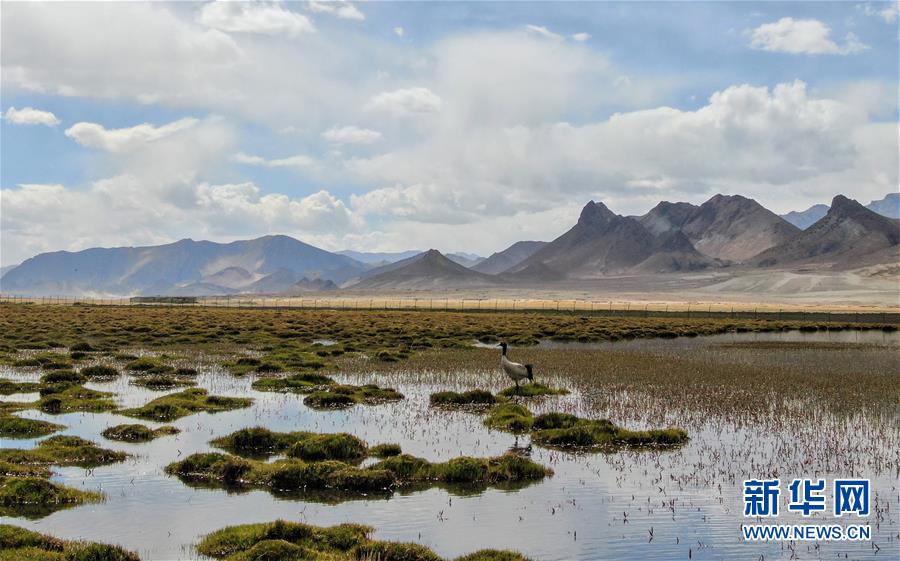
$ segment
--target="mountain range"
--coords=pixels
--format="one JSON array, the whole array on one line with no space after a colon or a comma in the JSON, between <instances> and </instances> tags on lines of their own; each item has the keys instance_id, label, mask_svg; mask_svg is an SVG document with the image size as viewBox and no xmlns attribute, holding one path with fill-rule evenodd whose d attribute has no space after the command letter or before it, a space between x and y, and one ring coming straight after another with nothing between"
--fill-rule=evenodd
<instances>
[{"instance_id":1,"label":"mountain range","mask_svg":"<svg viewBox=\"0 0 900 561\"><path fill-rule=\"evenodd\" d=\"M817 204L812 206L804 211L793 211L781 216L782 218L801 229L805 230L826 215L830 207L825 204ZM900 219L900 193L890 193L882 199L870 202L866 207L876 213L889 218Z\"/></svg>"},{"instance_id":2,"label":"mountain range","mask_svg":"<svg viewBox=\"0 0 900 561\"><path fill-rule=\"evenodd\" d=\"M266 236L252 240L224 243L186 240L159 246L86 249L78 252L60 251L38 255L3 273L0 286L5 293L34 295L221 295L242 293L289 294L340 289L359 290L423 290L513 286L543 286L557 282L616 277L683 274L700 271L727 271L732 274L774 269L799 270L848 270L876 264L900 262L900 221L878 213L896 212L900 197L893 194L864 206L839 194L815 222L807 226L796 215L812 216L808 211L792 216L799 225L775 214L753 200L739 195L717 195L700 205L663 201L642 216L618 216L601 202L590 201L583 208L575 225L551 242L521 241L484 259L470 254L443 254L438 251L382 253L328 252L286 236Z\"/></svg>"}]
</instances>

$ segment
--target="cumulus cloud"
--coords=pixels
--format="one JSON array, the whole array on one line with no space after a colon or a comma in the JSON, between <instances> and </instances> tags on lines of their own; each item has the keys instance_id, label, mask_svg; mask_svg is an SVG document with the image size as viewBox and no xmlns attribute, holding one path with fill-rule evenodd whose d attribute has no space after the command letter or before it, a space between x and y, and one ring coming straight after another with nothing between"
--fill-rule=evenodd
<instances>
[{"instance_id":1,"label":"cumulus cloud","mask_svg":"<svg viewBox=\"0 0 900 561\"><path fill-rule=\"evenodd\" d=\"M98 123L80 122L65 130L64 134L83 146L110 152L124 152L134 150L144 145L194 127L200 120L193 118L185 118L159 127L146 123L127 128L113 129L107 129Z\"/></svg>"},{"instance_id":2,"label":"cumulus cloud","mask_svg":"<svg viewBox=\"0 0 900 561\"><path fill-rule=\"evenodd\" d=\"M333 15L342 19L361 21L365 20L365 15L355 6L349 2L340 0L325 0L321 1L310 1L307 8L314 13L323 13Z\"/></svg>"},{"instance_id":3,"label":"cumulus cloud","mask_svg":"<svg viewBox=\"0 0 900 561\"><path fill-rule=\"evenodd\" d=\"M403 37L404 33L404 28L399 26L397 26L393 28L393 33L399 37Z\"/></svg>"},{"instance_id":4,"label":"cumulus cloud","mask_svg":"<svg viewBox=\"0 0 900 561\"><path fill-rule=\"evenodd\" d=\"M305 15L294 12L277 2L241 2L225 0L216 0L206 4L201 8L198 18L201 23L209 27L223 31L230 32L256 33L270 35L284 34L294 36L315 31L313 24Z\"/></svg>"},{"instance_id":5,"label":"cumulus cloud","mask_svg":"<svg viewBox=\"0 0 900 561\"><path fill-rule=\"evenodd\" d=\"M10 123L18 125L44 125L52 127L57 125L61 122L52 112L40 110L30 107L26 107L19 109L13 107L9 107L3 116L4 120Z\"/></svg>"},{"instance_id":6,"label":"cumulus cloud","mask_svg":"<svg viewBox=\"0 0 900 561\"><path fill-rule=\"evenodd\" d=\"M751 39L751 47L762 50L795 54L827 54L846 55L858 53L870 48L864 44L852 33L847 33L843 47L830 38L831 28L823 22L815 19L796 19L789 17L784 17L776 22L763 24L749 32Z\"/></svg>"},{"instance_id":7,"label":"cumulus cloud","mask_svg":"<svg viewBox=\"0 0 900 561\"><path fill-rule=\"evenodd\" d=\"M685 199L697 202L720 190L764 195L772 201L774 192L784 193L788 186L811 183L829 173L858 178L849 184L877 192L872 181L881 175L896 181L896 165L875 164L860 157L863 150L871 152L870 142L864 148L859 132L869 125L867 114L839 100L811 96L803 82L781 83L773 88L745 85L732 86L711 95L707 104L692 112L668 107L618 113L605 120L580 125L563 122L460 130L444 129L420 145L367 158L349 159L347 168L369 180L386 186L352 199L353 208L363 214L386 214L409 220L436 221L451 224L474 220L476 216L507 215L517 212L536 212L542 207L595 197L618 205L621 212L644 212L655 198ZM822 189L823 199L835 193ZM897 146L896 138L888 146Z\"/></svg>"},{"instance_id":8,"label":"cumulus cloud","mask_svg":"<svg viewBox=\"0 0 900 561\"><path fill-rule=\"evenodd\" d=\"M443 99L426 87L414 87L379 93L369 101L367 107L374 110L383 111L395 116L422 115L440 111L443 105Z\"/></svg>"},{"instance_id":9,"label":"cumulus cloud","mask_svg":"<svg viewBox=\"0 0 900 561\"><path fill-rule=\"evenodd\" d=\"M571 36L572 39L579 42L584 42L590 39L591 37L592 36L588 33L584 32L580 32L572 35Z\"/></svg>"},{"instance_id":10,"label":"cumulus cloud","mask_svg":"<svg viewBox=\"0 0 900 561\"><path fill-rule=\"evenodd\" d=\"M301 154L279 159L268 159L255 155L250 155L243 153L237 153L233 158L234 161L241 164L277 168L281 167L305 169L315 165L315 160L309 156Z\"/></svg>"},{"instance_id":11,"label":"cumulus cloud","mask_svg":"<svg viewBox=\"0 0 900 561\"><path fill-rule=\"evenodd\" d=\"M378 131L352 126L345 126L341 127L333 127L323 132L321 135L324 139L334 144L370 144L376 142L382 138L382 134Z\"/></svg>"}]
</instances>

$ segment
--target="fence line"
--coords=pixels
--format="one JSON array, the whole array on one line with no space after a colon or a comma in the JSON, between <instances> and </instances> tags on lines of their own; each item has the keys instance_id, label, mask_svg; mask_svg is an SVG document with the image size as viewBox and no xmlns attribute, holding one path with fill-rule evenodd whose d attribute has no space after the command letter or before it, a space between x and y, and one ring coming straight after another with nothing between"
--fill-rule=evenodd
<instances>
[{"instance_id":1,"label":"fence line","mask_svg":"<svg viewBox=\"0 0 900 561\"><path fill-rule=\"evenodd\" d=\"M79 305L90 306L252 308L279 309L447 311L484 312L527 312L562 313L584 315L638 317L701 318L816 321L900 324L900 311L813 310L785 309L770 305L754 306L735 304L648 303L581 300L576 299L556 300L485 298L415 297L397 298L375 297L318 298L245 296L92 298L53 296L34 297L11 295L0 295L0 303L51 305Z\"/></svg>"}]
</instances>

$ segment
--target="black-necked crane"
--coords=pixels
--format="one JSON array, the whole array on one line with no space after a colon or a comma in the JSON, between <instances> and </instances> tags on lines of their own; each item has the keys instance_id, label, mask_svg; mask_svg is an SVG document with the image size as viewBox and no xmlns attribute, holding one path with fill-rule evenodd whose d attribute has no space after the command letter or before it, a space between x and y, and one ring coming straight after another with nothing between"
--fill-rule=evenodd
<instances>
[{"instance_id":1,"label":"black-necked crane","mask_svg":"<svg viewBox=\"0 0 900 561\"><path fill-rule=\"evenodd\" d=\"M529 364L523 364L511 361L507 357L508 346L506 342L501 342L498 346L502 348L501 361L501 365L506 374L514 381L517 388L519 385L519 381L526 378L533 382L533 365Z\"/></svg>"}]
</instances>

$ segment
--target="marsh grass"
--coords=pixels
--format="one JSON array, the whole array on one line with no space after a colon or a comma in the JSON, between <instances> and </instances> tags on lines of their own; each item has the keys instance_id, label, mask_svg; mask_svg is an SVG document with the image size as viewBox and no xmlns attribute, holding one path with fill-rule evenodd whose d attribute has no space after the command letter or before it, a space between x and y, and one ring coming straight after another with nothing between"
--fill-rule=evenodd
<instances>
[{"instance_id":1,"label":"marsh grass","mask_svg":"<svg viewBox=\"0 0 900 561\"><path fill-rule=\"evenodd\" d=\"M87 388L77 384L64 382L52 384L41 384L39 391L41 397L36 405L43 412L53 414L77 412L99 412L108 411L118 408L112 399L113 394Z\"/></svg>"},{"instance_id":2,"label":"marsh grass","mask_svg":"<svg viewBox=\"0 0 900 561\"><path fill-rule=\"evenodd\" d=\"M209 395L205 389L194 388L180 392L159 397L140 407L122 410L120 414L152 421L167 422L198 412L216 413L251 406L252 398L240 398Z\"/></svg>"},{"instance_id":3,"label":"marsh grass","mask_svg":"<svg viewBox=\"0 0 900 561\"><path fill-rule=\"evenodd\" d=\"M65 426L41 420L24 418L8 414L0 413L0 437L20 439L34 438L51 434L65 428Z\"/></svg>"},{"instance_id":4,"label":"marsh grass","mask_svg":"<svg viewBox=\"0 0 900 561\"><path fill-rule=\"evenodd\" d=\"M117 368L107 365L92 365L80 369L79 373L85 377L94 380L111 379L119 376L120 372Z\"/></svg>"},{"instance_id":5,"label":"marsh grass","mask_svg":"<svg viewBox=\"0 0 900 561\"><path fill-rule=\"evenodd\" d=\"M370 538L373 528L356 524L345 524L329 527L314 526L301 523L279 520L274 522L227 527L205 536L196 547L200 554L227 561L431 561L444 561L441 557L426 547L418 544L374 540ZM457 559L457 561L529 561L516 552L491 550L482 550Z\"/></svg>"},{"instance_id":6,"label":"marsh grass","mask_svg":"<svg viewBox=\"0 0 900 561\"><path fill-rule=\"evenodd\" d=\"M145 425L137 424L123 424L110 427L106 429L102 432L102 436L110 440L129 442L148 442L160 437L177 434L181 431L177 428L172 426L163 426L156 429L151 429Z\"/></svg>"},{"instance_id":7,"label":"marsh grass","mask_svg":"<svg viewBox=\"0 0 900 561\"><path fill-rule=\"evenodd\" d=\"M76 436L59 435L50 437L38 443L37 447L30 449L0 449L0 461L21 465L54 466L76 466L84 468L90 468L122 461L128 456L123 452L101 448L94 443Z\"/></svg>"},{"instance_id":8,"label":"marsh grass","mask_svg":"<svg viewBox=\"0 0 900 561\"><path fill-rule=\"evenodd\" d=\"M403 394L392 388L382 388L373 384L361 385L363 386L347 385L336 385L312 392L304 398L304 404L315 409L336 409L349 407L358 404L373 405L405 399Z\"/></svg>"},{"instance_id":9,"label":"marsh grass","mask_svg":"<svg viewBox=\"0 0 900 561\"><path fill-rule=\"evenodd\" d=\"M152 390L162 391L172 389L178 387L184 387L195 386L196 382L193 380L166 374L156 375L135 377L129 383Z\"/></svg>"},{"instance_id":10,"label":"marsh grass","mask_svg":"<svg viewBox=\"0 0 900 561\"><path fill-rule=\"evenodd\" d=\"M0 479L0 514L7 516L23 516L27 518L40 518L60 509L91 502L101 502L103 498L102 494L71 488L57 484L40 477L8 477Z\"/></svg>"},{"instance_id":11,"label":"marsh grass","mask_svg":"<svg viewBox=\"0 0 900 561\"><path fill-rule=\"evenodd\" d=\"M516 385L512 386L500 391L498 395L508 398L513 397L534 397L552 395L566 395L570 392L563 388L553 388L536 382L534 383Z\"/></svg>"},{"instance_id":12,"label":"marsh grass","mask_svg":"<svg viewBox=\"0 0 900 561\"><path fill-rule=\"evenodd\" d=\"M466 406L477 407L486 407L502 401L487 390L476 389L462 392L448 391L442 391L434 393L429 396L429 401L432 406L449 407L462 407Z\"/></svg>"},{"instance_id":13,"label":"marsh grass","mask_svg":"<svg viewBox=\"0 0 900 561\"><path fill-rule=\"evenodd\" d=\"M140 561L138 555L125 550L119 546L88 542L63 540L41 534L22 528L5 524L0 524L0 561Z\"/></svg>"},{"instance_id":14,"label":"marsh grass","mask_svg":"<svg viewBox=\"0 0 900 561\"><path fill-rule=\"evenodd\" d=\"M218 453L197 453L167 466L165 471L186 481L237 487L244 486L266 488L276 491L288 492L324 490L347 493L350 499L357 493L389 492L400 487L424 489L433 484L480 485L533 482L552 475L552 471L527 458L512 454L489 458L458 457L445 462L432 463L424 459L402 454L391 456L362 469L352 464L368 454L364 442L346 438L350 435L316 435L293 445L288 451L289 458L270 463ZM337 457L346 457L345 461L333 459Z\"/></svg>"},{"instance_id":15,"label":"marsh grass","mask_svg":"<svg viewBox=\"0 0 900 561\"><path fill-rule=\"evenodd\" d=\"M0 378L0 395L10 395L20 393L32 393L38 391L40 384L32 382L17 382L4 378Z\"/></svg>"},{"instance_id":16,"label":"marsh grass","mask_svg":"<svg viewBox=\"0 0 900 561\"><path fill-rule=\"evenodd\" d=\"M584 450L613 449L619 447L643 448L648 447L672 447L684 444L688 439L687 432L679 428L671 428L634 431L617 426L608 420L592 420L580 418L571 414L556 412L547 413L535 416L531 411L519 404L505 403L494 407L485 418L484 424L490 428L516 433L531 432L532 441L542 446L563 449L579 449Z\"/></svg>"}]
</instances>

